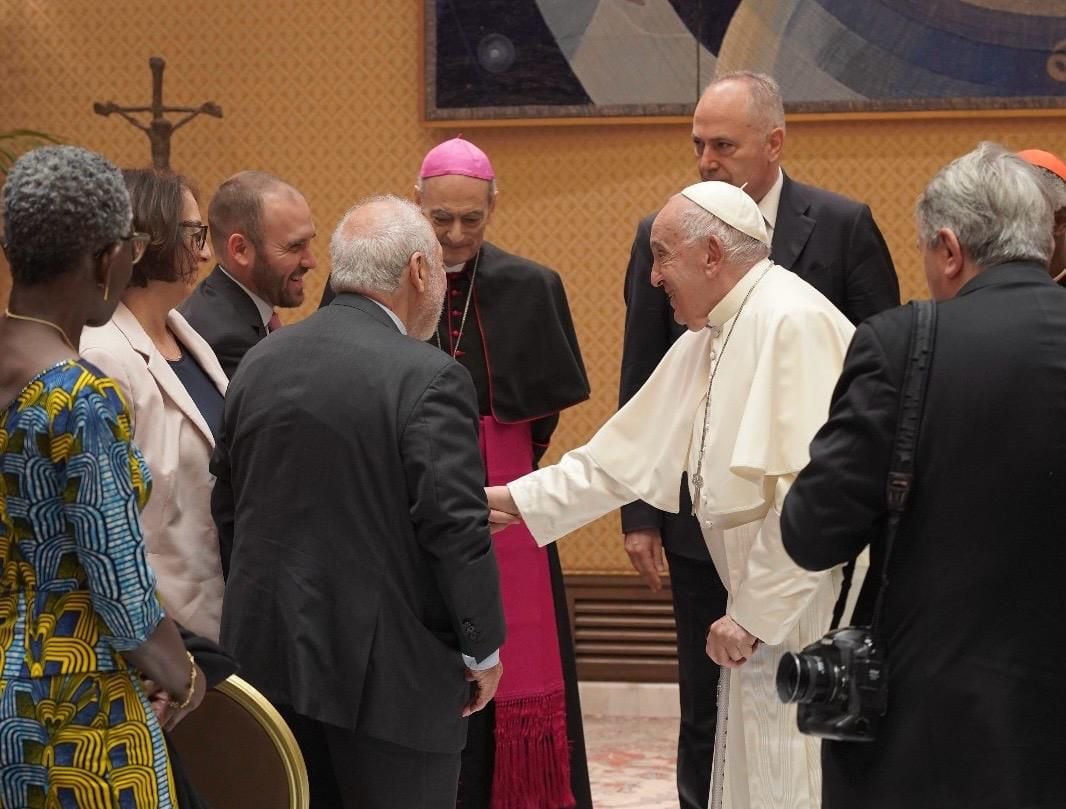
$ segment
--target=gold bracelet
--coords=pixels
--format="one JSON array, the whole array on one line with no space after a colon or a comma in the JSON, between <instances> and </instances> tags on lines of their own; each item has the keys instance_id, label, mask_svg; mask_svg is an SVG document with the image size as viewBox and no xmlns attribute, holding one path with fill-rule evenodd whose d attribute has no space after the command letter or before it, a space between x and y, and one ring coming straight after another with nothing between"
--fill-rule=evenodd
<instances>
[{"instance_id":1,"label":"gold bracelet","mask_svg":"<svg viewBox=\"0 0 1066 809\"><path fill-rule=\"evenodd\" d=\"M174 700L168 700L168 706L177 710L183 710L188 707L194 695L197 677L197 667L194 657L186 650L186 655L191 665L190 674L190 681L187 694L184 700L180 704Z\"/></svg>"}]
</instances>

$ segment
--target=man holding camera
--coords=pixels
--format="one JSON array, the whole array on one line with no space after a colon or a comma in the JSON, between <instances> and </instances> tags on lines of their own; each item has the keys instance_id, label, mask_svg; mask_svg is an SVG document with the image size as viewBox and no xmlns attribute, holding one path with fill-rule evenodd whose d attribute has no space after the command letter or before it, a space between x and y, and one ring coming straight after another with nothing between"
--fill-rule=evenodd
<instances>
[{"instance_id":1,"label":"man holding camera","mask_svg":"<svg viewBox=\"0 0 1066 809\"><path fill-rule=\"evenodd\" d=\"M687 470L691 497L708 549L729 596L726 610L710 628L706 651L724 669L711 792L714 806L729 809L817 809L821 795L817 742L797 732L794 706L778 704L774 689L774 672L782 652L802 649L828 629L841 578L840 572L810 574L795 566L784 552L779 535L779 508L795 475L807 462L809 441L823 421L853 326L821 293L789 271L768 261L769 239L761 213L749 194L727 183L711 181L691 186L667 202L651 229L652 283L664 287L677 322L688 327L639 391L586 445L567 454L559 463L487 492L494 519L519 514L539 544L546 544L623 504L639 498L666 512L678 512L680 479Z\"/></svg>"},{"instance_id":2,"label":"man holding camera","mask_svg":"<svg viewBox=\"0 0 1066 809\"><path fill-rule=\"evenodd\" d=\"M1066 700L1062 699L1066 552L1066 497L1066 293L1046 272L1052 245L1052 212L1034 170L994 144L984 144L940 170L921 195L917 209L918 238L929 288L937 308L937 325L909 499L892 546L877 641L887 655L887 708L872 742L825 741L823 755L825 809L1048 809L1066 806ZM871 566L856 609L857 624L870 621L885 556L886 485L912 326L911 308L900 308L869 318L856 331L827 421L811 445L811 461L796 480L784 504L781 526L786 551L809 571L832 567L871 544Z\"/></svg>"}]
</instances>

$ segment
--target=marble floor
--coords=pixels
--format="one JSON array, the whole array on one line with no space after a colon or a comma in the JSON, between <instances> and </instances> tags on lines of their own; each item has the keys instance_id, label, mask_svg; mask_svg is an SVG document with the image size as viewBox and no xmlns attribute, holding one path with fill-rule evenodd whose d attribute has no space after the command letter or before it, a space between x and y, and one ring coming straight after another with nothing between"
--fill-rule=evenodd
<instances>
[{"instance_id":1,"label":"marble floor","mask_svg":"<svg viewBox=\"0 0 1066 809\"><path fill-rule=\"evenodd\" d=\"M594 809L674 809L678 806L674 772L676 757L677 719L669 717L618 716L585 714L584 725Z\"/></svg>"}]
</instances>

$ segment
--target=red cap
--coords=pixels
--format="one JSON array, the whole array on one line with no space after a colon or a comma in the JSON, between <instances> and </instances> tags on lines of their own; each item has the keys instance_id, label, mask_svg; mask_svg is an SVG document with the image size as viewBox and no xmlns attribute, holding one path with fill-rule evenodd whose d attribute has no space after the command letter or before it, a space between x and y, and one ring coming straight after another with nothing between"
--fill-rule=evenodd
<instances>
[{"instance_id":1,"label":"red cap","mask_svg":"<svg viewBox=\"0 0 1066 809\"><path fill-rule=\"evenodd\" d=\"M1017 153L1016 155L1032 165L1046 169L1052 172L1065 182L1066 180L1066 162L1057 156L1049 152L1036 149L1026 149Z\"/></svg>"}]
</instances>

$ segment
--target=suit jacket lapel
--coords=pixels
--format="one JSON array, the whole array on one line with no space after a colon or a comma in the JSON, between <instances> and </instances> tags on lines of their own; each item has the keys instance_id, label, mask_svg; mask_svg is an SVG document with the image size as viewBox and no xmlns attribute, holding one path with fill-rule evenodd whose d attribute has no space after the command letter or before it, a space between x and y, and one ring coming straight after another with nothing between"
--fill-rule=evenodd
<instances>
[{"instance_id":1,"label":"suit jacket lapel","mask_svg":"<svg viewBox=\"0 0 1066 809\"><path fill-rule=\"evenodd\" d=\"M242 320L249 326L254 329L260 340L267 336L266 327L263 322L256 304L242 288L218 265L204 281L218 295L228 300L237 312L241 313Z\"/></svg>"},{"instance_id":2,"label":"suit jacket lapel","mask_svg":"<svg viewBox=\"0 0 1066 809\"><path fill-rule=\"evenodd\" d=\"M783 171L783 180L777 218L774 229L771 248L771 256L774 262L786 268L791 269L802 252L815 225L815 220L807 215L809 204L801 190Z\"/></svg>"},{"instance_id":3,"label":"suit jacket lapel","mask_svg":"<svg viewBox=\"0 0 1066 809\"><path fill-rule=\"evenodd\" d=\"M215 442L207 424L192 398L167 361L157 349L137 319L124 305L120 304L113 317L113 321L117 327L126 337L132 348L142 356L146 364L147 369L162 391L197 427L213 448ZM216 383L214 376L209 374Z\"/></svg>"}]
</instances>

